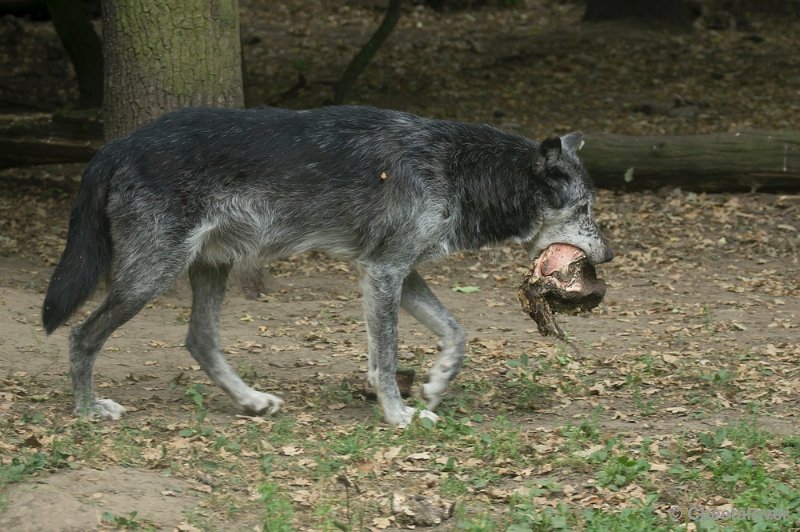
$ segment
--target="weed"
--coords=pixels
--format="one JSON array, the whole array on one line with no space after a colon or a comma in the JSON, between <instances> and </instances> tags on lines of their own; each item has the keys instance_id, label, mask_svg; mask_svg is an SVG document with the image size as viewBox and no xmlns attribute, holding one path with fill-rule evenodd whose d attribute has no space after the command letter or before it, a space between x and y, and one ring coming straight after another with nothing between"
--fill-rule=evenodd
<instances>
[{"instance_id":1,"label":"weed","mask_svg":"<svg viewBox=\"0 0 800 532\"><path fill-rule=\"evenodd\" d=\"M454 518L456 530L467 532L494 532L499 529L498 525L489 515L483 514L472 517L466 516L466 506L461 504L456 506Z\"/></svg>"},{"instance_id":2,"label":"weed","mask_svg":"<svg viewBox=\"0 0 800 532\"><path fill-rule=\"evenodd\" d=\"M763 483L766 479L766 473L762 467L736 449L721 449L703 456L700 460L713 475L712 479L717 483L727 488L730 494L736 493L738 485L750 486Z\"/></svg>"},{"instance_id":3,"label":"weed","mask_svg":"<svg viewBox=\"0 0 800 532\"><path fill-rule=\"evenodd\" d=\"M512 498L511 505L511 517L512 523L505 531L507 532L573 530L575 523L575 515L570 508L561 503L555 508L538 506L530 500L517 498Z\"/></svg>"},{"instance_id":4,"label":"weed","mask_svg":"<svg viewBox=\"0 0 800 532\"><path fill-rule=\"evenodd\" d=\"M317 472L323 477L329 476L351 463L362 461L367 457L367 451L371 451L382 444L381 440L383 433L377 430L372 426L358 425L352 431L337 435L324 442L318 450L320 457L317 461Z\"/></svg>"},{"instance_id":5,"label":"weed","mask_svg":"<svg viewBox=\"0 0 800 532\"><path fill-rule=\"evenodd\" d=\"M289 532L293 530L292 521L294 516L291 503L282 493L283 490L276 484L271 482L264 482L259 486L260 502L263 503L263 511L261 517L261 521L262 529L266 532Z\"/></svg>"},{"instance_id":6,"label":"weed","mask_svg":"<svg viewBox=\"0 0 800 532\"><path fill-rule=\"evenodd\" d=\"M352 404L355 399L350 385L346 382L341 382L334 385L328 385L322 389L318 396L318 405L328 405L341 404L348 405Z\"/></svg>"},{"instance_id":7,"label":"weed","mask_svg":"<svg viewBox=\"0 0 800 532\"><path fill-rule=\"evenodd\" d=\"M642 416L652 416L656 414L657 410L655 407L656 401L652 399L645 400L642 395L640 390L637 388L633 390L633 397L634 403L637 408Z\"/></svg>"},{"instance_id":8,"label":"weed","mask_svg":"<svg viewBox=\"0 0 800 532\"><path fill-rule=\"evenodd\" d=\"M503 418L499 418L496 427L489 431L476 434L475 441L475 454L480 458L487 460L496 460L502 458L517 460L523 458L523 450L525 447L525 443L520 432L512 427L510 422Z\"/></svg>"},{"instance_id":9,"label":"weed","mask_svg":"<svg viewBox=\"0 0 800 532\"><path fill-rule=\"evenodd\" d=\"M592 443L598 443L600 439L598 420L596 416L591 419L584 420L577 426L569 424L562 428L558 431L567 439L567 450L574 452L585 448Z\"/></svg>"},{"instance_id":10,"label":"weed","mask_svg":"<svg viewBox=\"0 0 800 532\"><path fill-rule=\"evenodd\" d=\"M703 327L707 332L712 332L713 326L712 328L713 313L709 305L705 304L702 307L702 321Z\"/></svg>"},{"instance_id":11,"label":"weed","mask_svg":"<svg viewBox=\"0 0 800 532\"><path fill-rule=\"evenodd\" d=\"M741 421L727 428L727 437L735 443L747 449L759 448L763 448L771 438L770 434L766 431L759 429L754 420L748 421Z\"/></svg>"},{"instance_id":12,"label":"weed","mask_svg":"<svg viewBox=\"0 0 800 532\"><path fill-rule=\"evenodd\" d=\"M133 511L125 516L119 516L110 512L103 512L101 518L103 522L107 524L123 530L157 530L153 523L137 518L138 513L137 511Z\"/></svg>"},{"instance_id":13,"label":"weed","mask_svg":"<svg viewBox=\"0 0 800 532\"><path fill-rule=\"evenodd\" d=\"M185 396L189 398L195 405L195 420L198 426L201 426L207 415L208 411L205 405L205 397L206 393L205 386L200 383L194 383L186 386Z\"/></svg>"},{"instance_id":14,"label":"weed","mask_svg":"<svg viewBox=\"0 0 800 532\"><path fill-rule=\"evenodd\" d=\"M266 435L266 439L273 445L277 446L281 446L292 441L296 441L295 426L295 421L289 417L279 417L272 424L269 431Z\"/></svg>"},{"instance_id":15,"label":"weed","mask_svg":"<svg viewBox=\"0 0 800 532\"><path fill-rule=\"evenodd\" d=\"M64 457L55 457L49 454L37 452L29 455L16 456L11 459L10 463L4 464L0 464L0 487L20 481L27 476L32 475L38 472L58 466L64 463Z\"/></svg>"},{"instance_id":16,"label":"weed","mask_svg":"<svg viewBox=\"0 0 800 532\"><path fill-rule=\"evenodd\" d=\"M610 459L599 473L597 478L599 486L604 486L613 489L618 489L631 483L649 470L651 465L644 458L633 458L626 455L621 455Z\"/></svg>"},{"instance_id":17,"label":"weed","mask_svg":"<svg viewBox=\"0 0 800 532\"><path fill-rule=\"evenodd\" d=\"M729 388L734 384L736 377L735 373L724 368L709 374L703 374L699 377L703 380L716 387L723 388Z\"/></svg>"},{"instance_id":18,"label":"weed","mask_svg":"<svg viewBox=\"0 0 800 532\"><path fill-rule=\"evenodd\" d=\"M781 513L786 517L765 521L763 517L754 519L756 523L755 530L786 530L793 529L798 523L797 519L800 514L800 490L797 485L791 485L768 477L763 482L750 484L732 500L734 508L758 508L774 511L774 515Z\"/></svg>"},{"instance_id":19,"label":"weed","mask_svg":"<svg viewBox=\"0 0 800 532\"><path fill-rule=\"evenodd\" d=\"M546 386L539 384L538 380L541 374L541 370L535 370L530 367L529 362L529 358L526 353L522 353L517 360L508 360L507 366L513 370L515 374L508 383L508 387L510 388L514 395L516 406L521 409L530 409L536 406L536 405L547 390Z\"/></svg>"},{"instance_id":20,"label":"weed","mask_svg":"<svg viewBox=\"0 0 800 532\"><path fill-rule=\"evenodd\" d=\"M790 437L785 438L782 443L784 453L785 452L795 459L796 462L800 462L800 435L797 434Z\"/></svg>"},{"instance_id":21,"label":"weed","mask_svg":"<svg viewBox=\"0 0 800 532\"><path fill-rule=\"evenodd\" d=\"M617 513L600 510L585 509L582 513L583 521L583 531L588 532L622 531L639 532L665 532L675 529L672 525L664 522L665 518L656 515L653 505L658 498L656 494L650 494L644 501L638 500L634 501L635 506L631 508L626 508Z\"/></svg>"},{"instance_id":22,"label":"weed","mask_svg":"<svg viewBox=\"0 0 800 532\"><path fill-rule=\"evenodd\" d=\"M441 483L440 488L441 494L446 497L459 497L467 495L469 492L469 486L463 481L454 475L450 475Z\"/></svg>"},{"instance_id":23,"label":"weed","mask_svg":"<svg viewBox=\"0 0 800 532\"><path fill-rule=\"evenodd\" d=\"M469 473L472 486L478 490L485 489L488 485L494 483L502 477L491 468L476 468L470 470Z\"/></svg>"}]
</instances>

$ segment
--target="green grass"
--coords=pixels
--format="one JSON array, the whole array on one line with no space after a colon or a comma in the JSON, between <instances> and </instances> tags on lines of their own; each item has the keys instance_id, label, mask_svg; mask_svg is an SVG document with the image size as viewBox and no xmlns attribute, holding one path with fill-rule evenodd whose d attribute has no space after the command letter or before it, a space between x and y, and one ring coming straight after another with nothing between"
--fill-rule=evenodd
<instances>
[{"instance_id":1,"label":"green grass","mask_svg":"<svg viewBox=\"0 0 800 532\"><path fill-rule=\"evenodd\" d=\"M290 532L294 529L292 525L294 514L291 503L288 498L283 495L284 491L279 485L273 482L264 482L258 488L262 510L260 520L262 528L265 532Z\"/></svg>"},{"instance_id":2,"label":"green grass","mask_svg":"<svg viewBox=\"0 0 800 532\"><path fill-rule=\"evenodd\" d=\"M540 401L547 391L547 387L539 383L542 370L533 368L527 353L523 353L516 359L508 360L509 374L511 377L507 384L508 387L513 396L517 408L527 410L534 408Z\"/></svg>"},{"instance_id":3,"label":"green grass","mask_svg":"<svg viewBox=\"0 0 800 532\"><path fill-rule=\"evenodd\" d=\"M389 513L376 501L393 490L423 495L430 491L457 503L457 514L443 526L452 530L588 530L670 530L678 527L661 514L667 506L685 504L682 494L744 508L783 509L800 516L799 483L790 473L800 462L800 436L776 437L766 429L761 419L770 415L768 401L754 407L747 418L708 431L674 434L648 426L608 424L609 410L583 407L568 415L557 410L532 412L517 401L517 392L527 401L542 390L556 390L558 378L583 390L590 383L565 374L574 371L573 361L564 353L564 364L549 356L550 369L534 369L529 359L521 356L509 365L499 359L497 375L486 373L458 385L438 412L442 420L434 425L419 419L403 430L385 426L373 405L371 418L358 422L324 417L279 415L272 419L207 417L207 393L203 385L184 380L179 388L191 402L161 416L112 424L80 420L64 423L53 412L30 410L0 424L9 453L0 446L0 488L65 468L114 464L168 472L178 479L201 475L216 478L212 492L203 495L204 509L186 514L189 521L208 530L231 524L253 526L257 521L264 530L292 530L295 525L317 530L364 530ZM658 371L660 360L639 355L626 383L640 414L662 415L651 401L644 404L645 373ZM794 519L758 522L697 523L699 530L786 530L798 525ZM104 527L144 530L151 525L134 513L106 517ZM344 386L329 386L321 396L321 404L348 401L350 391ZM716 394L729 387L725 375L715 371L699 393ZM599 495L603 510L578 505L571 493ZM293 502L290 496L300 488L316 495L310 504ZM650 464L669 464L669 470L651 469ZM482 404L483 397L491 397L492 409ZM697 384L697 372L685 377ZM303 479L297 485L286 479Z\"/></svg>"}]
</instances>

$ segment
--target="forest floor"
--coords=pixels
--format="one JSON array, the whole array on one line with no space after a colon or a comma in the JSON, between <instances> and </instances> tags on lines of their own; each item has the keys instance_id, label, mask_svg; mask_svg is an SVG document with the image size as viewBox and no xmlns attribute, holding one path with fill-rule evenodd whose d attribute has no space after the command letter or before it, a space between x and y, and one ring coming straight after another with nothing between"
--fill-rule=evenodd
<instances>
[{"instance_id":1,"label":"forest floor","mask_svg":"<svg viewBox=\"0 0 800 532\"><path fill-rule=\"evenodd\" d=\"M43 292L63 246L70 207L82 167L74 165L0 171L0 530L162 529L167 530L383 530L424 526L424 516L397 495L418 496L429 513L455 502L452 516L442 514L441 530L645 530L752 529L756 516L724 521L712 511L760 509L762 530L800 528L800 196L758 193L709 195L671 189L639 193L598 192L597 219L617 255L597 271L610 284L605 302L588 316L560 318L578 350L538 334L515 297L529 259L515 245L462 254L422 267L422 274L468 332L467 362L439 410L443 422L396 430L382 423L376 403L359 394L366 368L366 340L356 274L351 265L314 253L269 264L270 285L257 301L233 285L224 305L221 336L229 360L254 387L283 396L287 407L274 418L245 418L200 369L183 347L191 299L185 278L112 336L97 359L97 392L124 405L129 413L117 423L74 420L67 370L67 326L46 337L39 321ZM800 37L797 21L754 20L748 30L674 32L621 25L583 25L574 3L527 1L524 7L443 13L409 7L390 40L354 88L351 101L414 111L424 115L484 122L541 137L573 130L634 134L706 133L750 129L793 129L800 121ZM322 105L331 96L331 84L382 15L370 2L274 2L264 12L247 0L242 21L250 101L296 108ZM1 19L0 48L2 101L5 108L49 110L70 103L76 95L68 64L49 23ZM400 364L417 371L417 387L435 354L436 338L406 315L400 323ZM98 304L98 293L72 324ZM307 85L291 91L301 74Z\"/></svg>"}]
</instances>

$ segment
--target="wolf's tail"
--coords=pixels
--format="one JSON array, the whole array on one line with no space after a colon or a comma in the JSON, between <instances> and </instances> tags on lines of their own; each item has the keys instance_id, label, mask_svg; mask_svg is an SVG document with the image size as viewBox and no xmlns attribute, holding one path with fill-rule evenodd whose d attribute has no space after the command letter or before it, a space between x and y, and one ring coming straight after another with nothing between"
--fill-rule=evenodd
<instances>
[{"instance_id":1,"label":"wolf's tail","mask_svg":"<svg viewBox=\"0 0 800 532\"><path fill-rule=\"evenodd\" d=\"M49 284L42 311L42 318L46 333L49 334L66 321L91 294L102 276L106 274L111 264L112 245L109 221L106 210L110 178L113 171L113 163L111 158L97 155L86 169L71 213L65 249L55 269Z\"/></svg>"}]
</instances>

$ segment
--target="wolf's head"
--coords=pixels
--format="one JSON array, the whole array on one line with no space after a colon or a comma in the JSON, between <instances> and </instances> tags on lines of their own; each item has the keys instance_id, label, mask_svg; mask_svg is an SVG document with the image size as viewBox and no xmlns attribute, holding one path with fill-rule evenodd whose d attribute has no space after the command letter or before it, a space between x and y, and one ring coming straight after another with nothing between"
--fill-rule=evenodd
<instances>
[{"instance_id":1,"label":"wolf's head","mask_svg":"<svg viewBox=\"0 0 800 532\"><path fill-rule=\"evenodd\" d=\"M577 152L583 144L583 134L576 132L560 137L549 138L539 145L534 167L539 182L543 184L542 191L538 204L539 228L527 246L532 256L539 256L549 245L559 243L570 244L579 248L585 253L592 264L608 262L613 258L613 253L606 242L593 218L593 208L595 199L593 186L587 171L578 158Z\"/></svg>"}]
</instances>

